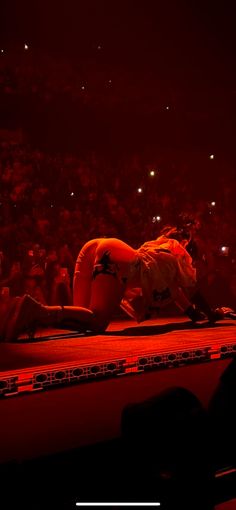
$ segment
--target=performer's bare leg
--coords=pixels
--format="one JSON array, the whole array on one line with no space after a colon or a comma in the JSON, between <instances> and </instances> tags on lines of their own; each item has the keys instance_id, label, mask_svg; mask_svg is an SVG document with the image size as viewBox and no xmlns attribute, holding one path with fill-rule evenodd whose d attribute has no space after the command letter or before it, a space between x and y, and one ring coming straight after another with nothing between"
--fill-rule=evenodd
<instances>
[{"instance_id":1,"label":"performer's bare leg","mask_svg":"<svg viewBox=\"0 0 236 510\"><path fill-rule=\"evenodd\" d=\"M9 342L17 338L19 334L36 326L50 326L59 327L65 325L71 329L83 331L89 330L93 332L101 332L106 329L111 319L123 296L125 284L122 280L122 276L127 272L130 263L136 255L135 251L123 242L116 239L105 239L98 242L92 241L85 246L85 250L82 251L81 263L79 267L80 271L76 274L74 280L75 306L46 306L42 305L30 297L26 295L13 301L12 308L7 326L4 333L4 340Z\"/></svg>"},{"instance_id":2,"label":"performer's bare leg","mask_svg":"<svg viewBox=\"0 0 236 510\"><path fill-rule=\"evenodd\" d=\"M80 251L76 262L73 281L73 305L78 306L89 308L91 295L92 276L93 270L97 247L100 241L99 239L95 239L86 243Z\"/></svg>"},{"instance_id":3,"label":"performer's bare leg","mask_svg":"<svg viewBox=\"0 0 236 510\"><path fill-rule=\"evenodd\" d=\"M124 242L118 239L108 239L104 238L91 241L87 243L80 252L76 264L73 285L73 301L75 305L89 308L93 313L90 325L92 331L104 331L107 327L115 311L119 305L123 296L125 288L125 277L128 273L130 264L136 256L136 251Z\"/></svg>"}]
</instances>

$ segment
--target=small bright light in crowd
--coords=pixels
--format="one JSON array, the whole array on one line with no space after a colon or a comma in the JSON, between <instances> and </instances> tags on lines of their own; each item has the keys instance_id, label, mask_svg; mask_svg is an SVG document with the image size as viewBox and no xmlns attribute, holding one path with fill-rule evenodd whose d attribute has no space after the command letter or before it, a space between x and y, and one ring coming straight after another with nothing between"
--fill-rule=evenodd
<instances>
[{"instance_id":1,"label":"small bright light in crowd","mask_svg":"<svg viewBox=\"0 0 236 510\"><path fill-rule=\"evenodd\" d=\"M103 47L99 44L97 47L98 50L101 50L102 48Z\"/></svg>"},{"instance_id":2,"label":"small bright light in crowd","mask_svg":"<svg viewBox=\"0 0 236 510\"><path fill-rule=\"evenodd\" d=\"M171 108L168 106L166 106L166 110L169 110Z\"/></svg>"},{"instance_id":3,"label":"small bright light in crowd","mask_svg":"<svg viewBox=\"0 0 236 510\"><path fill-rule=\"evenodd\" d=\"M212 201L211 204L212 207L215 207L216 206L216 202L214 201Z\"/></svg>"},{"instance_id":4,"label":"small bright light in crowd","mask_svg":"<svg viewBox=\"0 0 236 510\"><path fill-rule=\"evenodd\" d=\"M215 156L213 155L215 154L212 154L208 157L212 160L213 160Z\"/></svg>"},{"instance_id":5,"label":"small bright light in crowd","mask_svg":"<svg viewBox=\"0 0 236 510\"><path fill-rule=\"evenodd\" d=\"M52 208L55 206L52 204L49 206Z\"/></svg>"},{"instance_id":6,"label":"small bright light in crowd","mask_svg":"<svg viewBox=\"0 0 236 510\"><path fill-rule=\"evenodd\" d=\"M110 85L112 82L112 80L110 78L108 82Z\"/></svg>"},{"instance_id":7,"label":"small bright light in crowd","mask_svg":"<svg viewBox=\"0 0 236 510\"><path fill-rule=\"evenodd\" d=\"M153 170L152 169L149 173L150 176L155 176L155 171Z\"/></svg>"},{"instance_id":8,"label":"small bright light in crowd","mask_svg":"<svg viewBox=\"0 0 236 510\"><path fill-rule=\"evenodd\" d=\"M158 214L158 216L153 216L152 221L153 223L158 222L162 221L161 220L161 218Z\"/></svg>"},{"instance_id":9,"label":"small bright light in crowd","mask_svg":"<svg viewBox=\"0 0 236 510\"><path fill-rule=\"evenodd\" d=\"M229 247L227 246L222 246L220 249L223 255L228 256L229 254Z\"/></svg>"},{"instance_id":10,"label":"small bright light in crowd","mask_svg":"<svg viewBox=\"0 0 236 510\"><path fill-rule=\"evenodd\" d=\"M70 195L72 198L74 196L74 192L71 192Z\"/></svg>"},{"instance_id":11,"label":"small bright light in crowd","mask_svg":"<svg viewBox=\"0 0 236 510\"><path fill-rule=\"evenodd\" d=\"M85 90L85 86L83 84L81 87L81 90Z\"/></svg>"},{"instance_id":12,"label":"small bright light in crowd","mask_svg":"<svg viewBox=\"0 0 236 510\"><path fill-rule=\"evenodd\" d=\"M140 187L141 188L138 188L137 192L140 193L144 192L142 191L144 190Z\"/></svg>"},{"instance_id":13,"label":"small bright light in crowd","mask_svg":"<svg viewBox=\"0 0 236 510\"><path fill-rule=\"evenodd\" d=\"M29 48L28 44L24 44L24 49L26 50L30 49Z\"/></svg>"},{"instance_id":14,"label":"small bright light in crowd","mask_svg":"<svg viewBox=\"0 0 236 510\"><path fill-rule=\"evenodd\" d=\"M2 48L1 51L2 55L4 52L4 50Z\"/></svg>"}]
</instances>

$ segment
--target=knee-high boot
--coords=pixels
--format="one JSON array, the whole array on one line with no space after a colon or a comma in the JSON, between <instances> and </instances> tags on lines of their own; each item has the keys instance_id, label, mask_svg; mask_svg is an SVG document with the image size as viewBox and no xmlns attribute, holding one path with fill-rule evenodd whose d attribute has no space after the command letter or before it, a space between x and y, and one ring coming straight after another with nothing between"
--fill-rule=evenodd
<instances>
[{"instance_id":1,"label":"knee-high boot","mask_svg":"<svg viewBox=\"0 0 236 510\"><path fill-rule=\"evenodd\" d=\"M28 331L32 334L36 327L48 326L67 327L67 329L73 329L83 331L89 328L93 318L93 312L86 308L70 306L47 306L43 305L28 295L23 296L15 299L11 304L11 309L8 315L8 321L5 326L2 340L6 342L14 341L20 334Z\"/></svg>"}]
</instances>

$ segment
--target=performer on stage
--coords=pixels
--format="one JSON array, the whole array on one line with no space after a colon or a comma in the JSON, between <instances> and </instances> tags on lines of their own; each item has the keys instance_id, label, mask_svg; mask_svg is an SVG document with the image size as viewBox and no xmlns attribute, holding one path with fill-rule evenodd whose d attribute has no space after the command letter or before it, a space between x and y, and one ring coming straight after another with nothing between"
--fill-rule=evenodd
<instances>
[{"instance_id":1,"label":"performer on stage","mask_svg":"<svg viewBox=\"0 0 236 510\"><path fill-rule=\"evenodd\" d=\"M73 306L46 306L39 303L27 295L14 299L6 311L4 320L1 325L0 336L3 341L10 342L16 339L20 333L31 330L37 326L44 326L65 327L82 331L101 332L105 331L110 322L115 311L119 305L132 317L139 322L151 317L168 303L175 302L177 306L195 322L205 317L191 304L191 296L195 294L196 284L196 272L192 264L192 259L184 247L188 241L185 233L178 232L179 240L174 239L170 231L168 236L144 243L138 250L134 249L119 239L109 238L100 238L92 240L85 244L79 253L75 268L73 284Z\"/></svg>"},{"instance_id":2,"label":"performer on stage","mask_svg":"<svg viewBox=\"0 0 236 510\"><path fill-rule=\"evenodd\" d=\"M192 258L192 254L193 246L195 246L195 253L197 249L195 238L195 228L194 221L192 220L180 226L167 226L162 229L161 236L157 238L156 242L158 242L160 246L165 246L172 253L177 256L179 261L184 267L195 266L195 259ZM196 283L194 294L190 292L191 302L195 305L203 312L210 322L214 322L223 319L225 314L219 309L213 310L205 298L201 291L201 273L199 276L199 271L195 269ZM180 250L179 243L186 248L184 250ZM177 243L173 240L180 241Z\"/></svg>"}]
</instances>

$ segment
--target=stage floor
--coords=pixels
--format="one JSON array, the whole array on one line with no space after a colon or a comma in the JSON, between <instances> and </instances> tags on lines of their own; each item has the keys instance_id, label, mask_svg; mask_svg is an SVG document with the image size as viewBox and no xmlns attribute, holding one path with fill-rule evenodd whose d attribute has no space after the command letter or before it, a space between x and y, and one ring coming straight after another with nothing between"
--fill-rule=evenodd
<instances>
[{"instance_id":1,"label":"stage floor","mask_svg":"<svg viewBox=\"0 0 236 510\"><path fill-rule=\"evenodd\" d=\"M140 325L131 320L114 321L103 335L81 334L74 331L54 329L46 329L38 330L33 341L23 336L16 342L8 344L0 343L0 378L7 371L16 371L33 367L69 364L77 362L81 365L90 365L135 356L149 356L153 354L162 356L171 353L198 352L200 362L201 356L198 351L204 349L212 355L223 354L233 355L236 351L236 323L232 320L224 320L211 325L205 322L195 325L183 318L161 318L157 320L150 320ZM187 360L187 354L182 358Z\"/></svg>"},{"instance_id":2,"label":"stage floor","mask_svg":"<svg viewBox=\"0 0 236 510\"><path fill-rule=\"evenodd\" d=\"M130 320L114 321L103 335L84 335L69 331L52 329L38 331L35 340L31 342L24 338L10 344L0 344L0 396L2 437L0 463L18 459L34 458L115 439L120 436L120 425L123 409L131 403L141 402L177 385L190 391L206 406L214 393L221 375L236 352L236 321L226 319L211 327L207 322L195 326L183 317L176 318L162 318L139 325Z\"/></svg>"}]
</instances>

